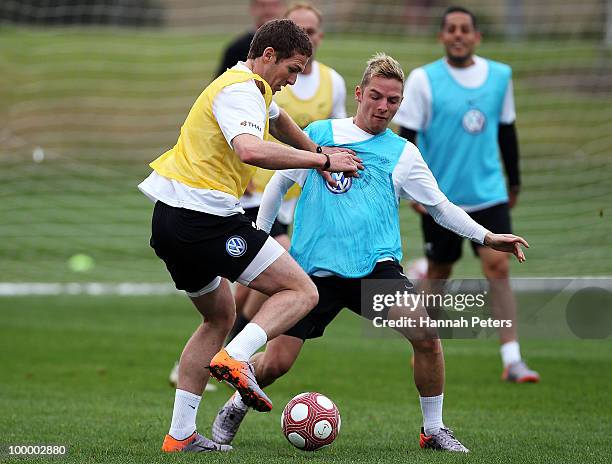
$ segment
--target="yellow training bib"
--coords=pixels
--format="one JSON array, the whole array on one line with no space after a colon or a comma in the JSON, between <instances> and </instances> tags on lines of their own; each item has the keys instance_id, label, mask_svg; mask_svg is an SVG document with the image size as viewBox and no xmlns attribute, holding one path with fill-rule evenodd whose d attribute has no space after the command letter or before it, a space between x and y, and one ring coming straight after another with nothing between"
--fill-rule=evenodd
<instances>
[{"instance_id":1,"label":"yellow training bib","mask_svg":"<svg viewBox=\"0 0 612 464\"><path fill-rule=\"evenodd\" d=\"M272 100L272 91L268 83L256 74L244 71L230 69L217 78L203 91L194 104L181 128L180 135L175 146L154 161L150 165L157 173L165 177L176 180L190 187L222 191L238 198L242 196L250 180L257 168L242 162L239 157L229 146L214 116L212 107L215 96L224 88L233 84L254 80L261 82L265 90L263 95L266 105L266 117L264 131L264 139L269 137L269 129L268 110ZM261 124L261 121L243 121L242 124Z\"/></svg>"}]
</instances>

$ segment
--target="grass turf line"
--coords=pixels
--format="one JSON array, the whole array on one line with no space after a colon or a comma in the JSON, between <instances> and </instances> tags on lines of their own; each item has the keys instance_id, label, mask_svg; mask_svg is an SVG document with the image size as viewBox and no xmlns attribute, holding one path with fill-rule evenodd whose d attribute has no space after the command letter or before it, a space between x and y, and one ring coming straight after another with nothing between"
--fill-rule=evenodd
<instances>
[{"instance_id":1,"label":"grass turf line","mask_svg":"<svg viewBox=\"0 0 612 464\"><path fill-rule=\"evenodd\" d=\"M540 385L508 385L499 381L501 368L496 341L446 341L447 381L445 396L445 421L473 452L469 457L420 451L417 440L421 414L408 363L410 351L408 344L398 339L363 338L359 319L346 311L328 330L324 338L307 343L294 369L268 390L276 408L270 414L249 413L234 443L236 450L230 455L206 455L206 462L334 463L353 462L519 462L608 462L611 421L610 395L612 348L608 341L523 341L522 352L543 377ZM3 354L0 388L1 444L38 443L67 444L70 454L61 462L197 462L202 456L165 456L158 450L171 418L173 394L166 381L169 370L198 320L187 299L181 296L160 297L29 297L0 299L0 348ZM280 433L279 414L288 400L301 391L320 391L334 400L342 413L343 427L337 442L327 449L312 454L295 450ZM199 431L209 436L212 418L231 392L223 386L218 392L205 395L198 418Z\"/></svg>"}]
</instances>

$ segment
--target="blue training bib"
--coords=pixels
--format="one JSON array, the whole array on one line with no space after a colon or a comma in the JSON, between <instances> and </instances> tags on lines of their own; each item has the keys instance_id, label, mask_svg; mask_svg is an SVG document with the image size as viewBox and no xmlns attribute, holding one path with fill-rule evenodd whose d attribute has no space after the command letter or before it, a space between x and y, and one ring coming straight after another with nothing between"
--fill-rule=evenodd
<instances>
[{"instance_id":1,"label":"blue training bib","mask_svg":"<svg viewBox=\"0 0 612 464\"><path fill-rule=\"evenodd\" d=\"M484 84L477 88L464 88L452 77L444 60L444 58L424 67L430 84L432 95L431 121L427 129L418 133L418 145L423 157L437 180L440 188L450 201L463 207L492 205L508 201L505 178L503 173L499 154L498 139L498 127L506 91L511 75L511 68L504 64L488 60L488 75Z\"/></svg>"},{"instance_id":2,"label":"blue training bib","mask_svg":"<svg viewBox=\"0 0 612 464\"><path fill-rule=\"evenodd\" d=\"M290 253L309 275L317 271L327 271L346 278L359 278L371 273L378 260L389 256L400 262L402 255L398 208L400 203L395 193L392 177L392 173L404 149L406 141L389 130L361 142L339 145L334 143L331 120L313 122L305 131L313 141L320 145L333 145L352 149L364 162L365 170L360 172L360 178L346 178L341 174L334 174L339 185L332 189L316 171L312 169L305 182L296 208Z\"/></svg>"}]
</instances>

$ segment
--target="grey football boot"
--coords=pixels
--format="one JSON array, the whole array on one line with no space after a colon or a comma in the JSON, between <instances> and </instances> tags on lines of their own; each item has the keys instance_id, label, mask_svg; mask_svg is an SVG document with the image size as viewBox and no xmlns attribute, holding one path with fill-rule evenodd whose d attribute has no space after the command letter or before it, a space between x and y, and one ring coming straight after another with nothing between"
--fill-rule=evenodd
<instances>
[{"instance_id":1,"label":"grey football boot","mask_svg":"<svg viewBox=\"0 0 612 464\"><path fill-rule=\"evenodd\" d=\"M504 369L502 376L502 380L513 383L536 383L540 381L540 377L537 371L529 369L526 363L522 360L511 364Z\"/></svg>"},{"instance_id":2,"label":"grey football boot","mask_svg":"<svg viewBox=\"0 0 612 464\"><path fill-rule=\"evenodd\" d=\"M215 442L222 444L227 444L231 443L235 436L241 423L248 412L248 407L245 409L239 408L234 405L233 400L238 393L236 391L219 411L212 425L212 437Z\"/></svg>"},{"instance_id":3,"label":"grey football boot","mask_svg":"<svg viewBox=\"0 0 612 464\"><path fill-rule=\"evenodd\" d=\"M454 436L452 430L442 427L437 433L430 435L426 435L423 428L421 428L420 441L420 447L424 449L430 449L454 452L469 453L469 450L458 440Z\"/></svg>"}]
</instances>

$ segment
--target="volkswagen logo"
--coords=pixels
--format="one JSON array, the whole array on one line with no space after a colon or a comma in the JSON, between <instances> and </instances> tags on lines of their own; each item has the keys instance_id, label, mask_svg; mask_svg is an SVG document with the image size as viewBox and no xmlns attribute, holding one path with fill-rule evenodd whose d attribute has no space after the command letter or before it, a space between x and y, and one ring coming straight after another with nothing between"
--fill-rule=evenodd
<instances>
[{"instance_id":1,"label":"volkswagen logo","mask_svg":"<svg viewBox=\"0 0 612 464\"><path fill-rule=\"evenodd\" d=\"M247 244L245 240L240 236L232 236L227 240L226 245L226 250L229 255L233 257L239 257L245 254L247 250Z\"/></svg>"},{"instance_id":2,"label":"volkswagen logo","mask_svg":"<svg viewBox=\"0 0 612 464\"><path fill-rule=\"evenodd\" d=\"M326 181L325 185L330 192L334 194L342 194L347 192L351 188L352 184L352 177L347 177L342 173L331 173L331 177L337 182L337 186L335 187L330 186Z\"/></svg>"},{"instance_id":3,"label":"volkswagen logo","mask_svg":"<svg viewBox=\"0 0 612 464\"><path fill-rule=\"evenodd\" d=\"M476 109L472 109L464 114L462 123L464 128L468 133L475 134L481 133L483 130L486 122L486 118L484 114L480 111Z\"/></svg>"}]
</instances>

